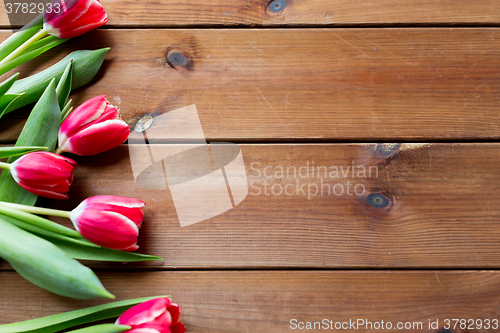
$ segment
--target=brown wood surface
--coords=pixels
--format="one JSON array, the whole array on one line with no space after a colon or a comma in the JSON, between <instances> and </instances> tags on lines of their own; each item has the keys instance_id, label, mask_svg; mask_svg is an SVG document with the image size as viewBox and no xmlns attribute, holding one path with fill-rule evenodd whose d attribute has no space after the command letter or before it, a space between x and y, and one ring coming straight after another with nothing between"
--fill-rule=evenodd
<instances>
[{"instance_id":1,"label":"brown wood surface","mask_svg":"<svg viewBox=\"0 0 500 333\"><path fill-rule=\"evenodd\" d=\"M70 210L86 197L105 194L135 197L144 200L147 204L144 224L139 241L140 252L162 256L165 261L124 265L103 265L118 268L151 267L174 269L195 268L302 268L500 268L500 260L498 217L500 213L500 175L499 171L500 144L404 144L395 150L392 145L360 144L262 144L240 145L247 169L250 192L244 201L230 211L196 224L180 227L170 190L142 189L134 183L127 146L93 157L75 157L78 165L68 201L39 201L40 206L52 205L57 208ZM379 193L389 200L386 207L376 208L370 198L372 193ZM279 167L296 166L297 175L292 168L280 176ZM318 166L327 166L329 175L318 174ZM198 201L197 193L190 193L190 200ZM358 185L360 196L354 195L354 187ZM354 178L348 168L356 167ZM330 172L339 167L338 177ZM357 172L366 169L365 176ZM340 167L348 174L343 176Z\"/></svg>"},{"instance_id":2,"label":"brown wood surface","mask_svg":"<svg viewBox=\"0 0 500 333\"><path fill-rule=\"evenodd\" d=\"M148 203L139 241L139 252L161 256L163 261L133 264L88 263L118 300L169 293L181 305L188 332L310 332L315 330L291 330L289 320L341 322L360 319L376 322L422 322L424 327L404 332L463 333L499 331L492 328L443 330L444 319L499 319L500 264L500 170L500 122L498 107L500 100L500 8L495 0L339 0L284 0L285 10L272 14L269 0L213 1L136 1L102 0L110 20L105 27L64 44L20 68L22 77L39 71L74 50L113 47L92 84L71 94L75 106L98 94L106 94L132 128L142 116L152 114L156 116L195 103L207 141L239 141L251 187L249 196L231 211L188 227L180 227L170 191L142 189L134 182L127 145L94 157L74 157L79 164L68 202L41 199L38 205L70 210L88 196L106 194L137 197ZM0 260L0 324L29 319L98 304L106 300L78 301L55 296L25 281ZM11 144L17 138L30 107L0 119L0 144ZM376 168L379 174L362 177L348 173L335 178L314 175L311 166ZM321 186L321 180L331 186L364 185L363 195L307 194L308 187ZM12 34L3 6L0 11L0 41ZM307 175L277 174L277 166L301 168L309 164ZM409 144L350 144L345 142L423 142ZM296 191L293 195L271 193L289 185ZM171 64L174 53L185 65ZM437 328L428 328L428 321L440 320ZM264 178L264 170L270 170L272 178ZM403 332L397 329L373 331Z\"/></svg>"},{"instance_id":3,"label":"brown wood surface","mask_svg":"<svg viewBox=\"0 0 500 333\"><path fill-rule=\"evenodd\" d=\"M119 272L98 274L105 286L116 295L118 300L139 297L169 294L181 305L183 321L190 333L224 332L334 332L338 330L291 330L290 319L306 322L327 319L338 322L361 319L373 322L391 322L395 327L398 322L422 323L424 329L397 330L371 330L377 332L437 332L437 329L428 329L429 320L439 322L439 328L443 328L445 318L470 319L499 319L499 302L500 276L498 272L429 271L425 272L371 272L269 271L258 272L252 271L217 271L213 272ZM0 302L0 324L63 312L103 303L104 301L81 301L65 299L48 293L21 279L13 273L3 272L0 287L0 298L9 302ZM451 330L446 332L498 332L498 329ZM341 331L358 332L370 331L361 328Z\"/></svg>"},{"instance_id":4,"label":"brown wood surface","mask_svg":"<svg viewBox=\"0 0 500 333\"><path fill-rule=\"evenodd\" d=\"M272 26L295 25L315 25L320 26L331 25L380 24L384 25L395 24L500 24L500 11L496 0L421 0L417 1L411 0L342 0L333 2L328 0L286 0L284 9L276 13L271 12L268 5L273 3L268 0L244 0L231 2L219 0L206 1L202 0L178 1L179 0L137 1L102 0L102 3L109 16L108 27L151 27L200 26ZM0 27L11 27L5 10L1 7L0 16Z\"/></svg>"},{"instance_id":5,"label":"brown wood surface","mask_svg":"<svg viewBox=\"0 0 500 333\"><path fill-rule=\"evenodd\" d=\"M48 55L62 57L70 50L85 48L112 47L95 83L74 95L76 105L93 96L104 94L119 108L125 120L132 126L144 114L159 114L192 104L196 105L207 140L247 141L262 140L300 140L304 141L331 140L373 141L378 140L462 140L467 139L496 140L500 138L500 121L498 110L500 91L499 71L500 65L500 29L447 29L408 28L404 29L276 29L182 30L174 29L93 31L83 39L76 39ZM11 115L2 120L0 139L5 142L14 141L16 130L20 130L19 119ZM188 64L173 68L166 63L165 56L175 51L186 56ZM45 66L43 59L21 69L26 75ZM10 34L4 31L3 38Z\"/></svg>"}]
</instances>

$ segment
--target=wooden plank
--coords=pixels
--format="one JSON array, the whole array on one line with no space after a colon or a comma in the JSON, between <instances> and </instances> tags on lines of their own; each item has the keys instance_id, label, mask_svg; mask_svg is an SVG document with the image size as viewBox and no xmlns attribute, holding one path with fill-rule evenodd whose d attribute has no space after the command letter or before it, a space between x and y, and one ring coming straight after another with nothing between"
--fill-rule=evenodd
<instances>
[{"instance_id":1,"label":"wooden plank","mask_svg":"<svg viewBox=\"0 0 500 333\"><path fill-rule=\"evenodd\" d=\"M219 0L208 2L201 0L179 1L174 0L146 1L135 2L131 1L103 0L103 4L109 16L108 27L161 27L194 26L237 26L242 25L253 26L312 25L325 26L329 25L388 24L498 24L500 20L500 11L495 0L477 0L472 2L465 0L424 0L420 1L404 0L399 1L385 0L340 0L333 3L327 0L300 0L286 1L251 0L230 2ZM0 14L0 27L10 27L6 12L2 10Z\"/></svg>"},{"instance_id":2,"label":"wooden plank","mask_svg":"<svg viewBox=\"0 0 500 333\"><path fill-rule=\"evenodd\" d=\"M93 157L74 157L78 163L69 201L41 200L38 205L70 210L86 197L105 194L136 197L146 202L145 217L139 240L140 252L161 256L165 261L112 266L121 269L144 267L159 267L171 269L194 268L284 268L292 267L331 268L498 268L500 233L500 175L498 167L500 144L406 144L399 146L364 144L281 145L240 145L247 170L249 193L245 200L232 209L213 218L185 227L180 226L174 201L170 189L144 189L135 184L127 146ZM186 194L190 201L197 202L206 195L202 187ZM152 179L160 182L163 175L157 174ZM93 262L93 266L110 266Z\"/></svg>"},{"instance_id":3,"label":"wooden plank","mask_svg":"<svg viewBox=\"0 0 500 333\"><path fill-rule=\"evenodd\" d=\"M412 272L393 272L271 271L257 272L251 271L201 272L154 272L98 273L106 287L117 296L118 300L152 295L171 294L182 310L182 321L186 324L188 332L286 332L290 331L317 332L324 330L293 330L290 321L307 322L321 321L346 322L362 319L373 323L390 322L394 329L378 329L377 332L437 332L444 327L446 318L483 320L498 319L498 294L500 290L500 276L498 272L452 272L448 271ZM102 300L84 301L72 300L52 295L28 283L11 272L1 272L0 298L6 301L0 303L0 324L34 318L103 303ZM397 322L422 323L422 329L397 330ZM467 330L475 332L496 332L498 329L485 329L484 323L481 329ZM434 323L438 319L438 327L429 330L429 320ZM361 328L344 330L351 332L372 330ZM446 332L468 332L456 329Z\"/></svg>"},{"instance_id":4,"label":"wooden plank","mask_svg":"<svg viewBox=\"0 0 500 333\"><path fill-rule=\"evenodd\" d=\"M392 140L413 140L500 139L500 121L498 114L500 79L496 70L500 65L500 29L366 29L180 30L126 30L94 31L82 39L73 40L54 52L22 69L27 75L48 65L42 61L49 57L62 58L68 50L112 46L103 68L94 84L74 95L76 105L93 96L104 94L119 107L125 120L132 126L145 114L160 114L192 104L196 105L206 137L210 140L254 141L259 140L354 140L359 141ZM19 129L19 119L11 116L1 122L0 133L14 125ZM6 131L1 138L3 142L15 140L14 131ZM186 65L170 65L166 63L166 53L171 61Z\"/></svg>"}]
</instances>

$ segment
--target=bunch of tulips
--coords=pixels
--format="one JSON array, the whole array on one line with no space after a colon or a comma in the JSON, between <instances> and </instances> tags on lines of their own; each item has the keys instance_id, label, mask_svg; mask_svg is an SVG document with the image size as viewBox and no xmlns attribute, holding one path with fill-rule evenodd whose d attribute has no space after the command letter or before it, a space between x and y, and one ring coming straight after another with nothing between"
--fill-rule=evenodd
<instances>
[{"instance_id":1,"label":"bunch of tulips","mask_svg":"<svg viewBox=\"0 0 500 333\"><path fill-rule=\"evenodd\" d=\"M58 141L59 145L55 153L44 151L34 151L23 155L12 163L0 163L1 168L8 169L15 182L23 189L39 196L55 199L67 199L70 186L73 181L73 171L77 165L75 161L70 158L58 155L65 152L86 156L100 153L116 147L127 139L130 131L128 125L122 120L117 110L102 95L91 99L81 105L69 114L60 127L58 133ZM110 248L120 250L132 251L137 249L137 239L143 216L142 208L146 205L137 199L103 195L88 198L71 212L59 211L4 202L0 202L0 205L27 212L68 217L72 222L76 229L88 240L96 244Z\"/></svg>"},{"instance_id":2,"label":"bunch of tulips","mask_svg":"<svg viewBox=\"0 0 500 333\"><path fill-rule=\"evenodd\" d=\"M66 199L73 180L73 171L78 166L74 160L61 154L72 154L86 156L102 153L114 148L126 141L130 133L129 126L122 120L118 111L103 95L92 98L73 110L69 96L71 90L89 83L99 70L108 49L92 51L76 51L46 70L21 80L15 74L0 84L0 117L21 107L36 102L14 147L0 147L0 158L8 158L7 162L0 162L0 168L4 169L0 176L0 254L18 273L31 282L58 295L81 299L98 297L115 298L103 286L95 274L75 259L115 261L122 262L162 259L157 257L130 252L138 249L137 240L143 217L144 202L138 199L108 195L93 196L84 200L70 212L34 206L39 196L54 199ZM36 320L0 326L0 332L20 332L33 331L54 332L90 322L109 318L125 310L114 324L105 324L89 327L89 332L116 333L124 332L139 333L183 333L186 329L180 321L180 308L168 296L117 302ZM98 0L53 0L51 8L60 8L44 13L0 44L0 75L66 41L107 23L107 14ZM38 215L49 215L70 218L76 230L63 226Z\"/></svg>"}]
</instances>

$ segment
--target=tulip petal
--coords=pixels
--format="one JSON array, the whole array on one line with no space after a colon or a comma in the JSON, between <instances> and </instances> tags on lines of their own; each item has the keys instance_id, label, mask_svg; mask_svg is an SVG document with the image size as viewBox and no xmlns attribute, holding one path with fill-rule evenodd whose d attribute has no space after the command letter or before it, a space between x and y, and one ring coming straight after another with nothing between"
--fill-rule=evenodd
<instances>
[{"instance_id":1,"label":"tulip petal","mask_svg":"<svg viewBox=\"0 0 500 333\"><path fill-rule=\"evenodd\" d=\"M78 133L68 139L64 144L60 146L63 151L69 152L84 156L87 156L97 154L109 150L118 146L127 140L130 132L128 125L123 120L109 120L90 126Z\"/></svg>"},{"instance_id":2,"label":"tulip petal","mask_svg":"<svg viewBox=\"0 0 500 333\"><path fill-rule=\"evenodd\" d=\"M129 248L137 243L138 231L137 225L127 218L117 213L109 211L98 211L86 209L84 211L75 213L76 210L72 211L70 218L78 231L87 239L96 244L113 249L121 250Z\"/></svg>"},{"instance_id":3,"label":"tulip petal","mask_svg":"<svg viewBox=\"0 0 500 333\"><path fill-rule=\"evenodd\" d=\"M119 206L131 208L141 208L145 207L145 203L138 199L127 197L116 196L108 195L100 195L96 196L90 197L85 200L88 205L98 204L105 203L115 206Z\"/></svg>"},{"instance_id":4,"label":"tulip petal","mask_svg":"<svg viewBox=\"0 0 500 333\"><path fill-rule=\"evenodd\" d=\"M27 187L37 188L41 190L44 190L53 192L64 193L68 192L71 184L72 183L68 180L64 180L58 183L52 184L42 185L44 184L35 183L23 180L18 183L19 185L23 185Z\"/></svg>"},{"instance_id":5,"label":"tulip petal","mask_svg":"<svg viewBox=\"0 0 500 333\"><path fill-rule=\"evenodd\" d=\"M180 322L175 325L170 327L170 329L171 333L182 333L186 332L186 328L184 324L181 322Z\"/></svg>"},{"instance_id":6,"label":"tulip petal","mask_svg":"<svg viewBox=\"0 0 500 333\"><path fill-rule=\"evenodd\" d=\"M81 19L77 22L78 26L63 26L59 28L57 33L54 33L55 36L66 39L71 38L82 35L87 32L97 28L106 24L108 20L106 12L103 9L101 12L95 15L91 16L86 16L85 19Z\"/></svg>"},{"instance_id":7,"label":"tulip petal","mask_svg":"<svg viewBox=\"0 0 500 333\"><path fill-rule=\"evenodd\" d=\"M145 207L145 203L143 201L133 198L113 196L103 195L99 196L96 196L85 199L88 206L95 210L110 211L114 211L120 214L125 216L135 223L140 229L144 215L144 213L141 208Z\"/></svg>"},{"instance_id":8,"label":"tulip petal","mask_svg":"<svg viewBox=\"0 0 500 333\"><path fill-rule=\"evenodd\" d=\"M161 333L155 329L151 328L137 328L124 332L127 333Z\"/></svg>"},{"instance_id":9,"label":"tulip petal","mask_svg":"<svg viewBox=\"0 0 500 333\"><path fill-rule=\"evenodd\" d=\"M83 6L85 1L75 0L55 0L51 2L52 7L57 7L52 10L47 10L44 14L44 22L56 22L55 20L63 16L70 18L75 19L78 14L77 12L84 13ZM80 8L75 11L71 11L80 3ZM90 6L90 1L86 1L89 2L87 6ZM60 10L57 9L58 6Z\"/></svg>"},{"instance_id":10,"label":"tulip petal","mask_svg":"<svg viewBox=\"0 0 500 333\"><path fill-rule=\"evenodd\" d=\"M136 326L147 323L152 321L166 311L167 305L171 302L170 298L163 297L159 298L153 299L137 305L129 309L122 314L118 319L116 323L121 325Z\"/></svg>"},{"instance_id":11,"label":"tulip petal","mask_svg":"<svg viewBox=\"0 0 500 333\"><path fill-rule=\"evenodd\" d=\"M87 124L97 119L101 116L105 109L107 101L105 95L100 95L88 100L75 109L73 112L71 112L61 125L58 136L59 146L62 147L70 136L74 135L76 133L83 127Z\"/></svg>"},{"instance_id":12,"label":"tulip petal","mask_svg":"<svg viewBox=\"0 0 500 333\"><path fill-rule=\"evenodd\" d=\"M22 183L18 183L18 185L27 191L40 196L52 199L61 200L68 199L68 195L65 193L59 193L57 192L39 188L27 186L27 185Z\"/></svg>"},{"instance_id":13,"label":"tulip petal","mask_svg":"<svg viewBox=\"0 0 500 333\"><path fill-rule=\"evenodd\" d=\"M170 314L172 319L172 326L177 324L180 320L181 314L179 305L176 303L171 303L167 305L167 310Z\"/></svg>"},{"instance_id":14,"label":"tulip petal","mask_svg":"<svg viewBox=\"0 0 500 333\"><path fill-rule=\"evenodd\" d=\"M139 247L137 244L135 244L131 246L123 249L120 251L125 251L130 252L135 251L140 248Z\"/></svg>"},{"instance_id":15,"label":"tulip petal","mask_svg":"<svg viewBox=\"0 0 500 333\"><path fill-rule=\"evenodd\" d=\"M143 216L144 218L144 213L141 208L130 208L119 206L110 205L105 203L96 203L92 205L92 209L102 211L112 211L120 214L126 217L136 224L139 229L142 224Z\"/></svg>"},{"instance_id":16,"label":"tulip petal","mask_svg":"<svg viewBox=\"0 0 500 333\"><path fill-rule=\"evenodd\" d=\"M167 311L165 311L162 313L157 317L153 320L143 324L137 326L137 328L153 328L157 330L161 333L170 332L168 329L171 325L172 323L172 319L170 313Z\"/></svg>"},{"instance_id":17,"label":"tulip petal","mask_svg":"<svg viewBox=\"0 0 500 333\"><path fill-rule=\"evenodd\" d=\"M52 7L56 7L49 13L48 11L44 15L44 29L49 32L45 27L49 27L59 29L62 27L75 25L76 21L88 12L89 8L96 2L100 5L97 1L93 0L51 0Z\"/></svg>"},{"instance_id":18,"label":"tulip petal","mask_svg":"<svg viewBox=\"0 0 500 333\"><path fill-rule=\"evenodd\" d=\"M53 0L52 2L53 6L57 6L58 3L63 10L58 13L46 13L44 17L44 28L49 34L54 35L60 38L72 38L83 34L93 29L103 25L107 22L107 15L99 1L95 0L78 0L75 5L75 0Z\"/></svg>"}]
</instances>

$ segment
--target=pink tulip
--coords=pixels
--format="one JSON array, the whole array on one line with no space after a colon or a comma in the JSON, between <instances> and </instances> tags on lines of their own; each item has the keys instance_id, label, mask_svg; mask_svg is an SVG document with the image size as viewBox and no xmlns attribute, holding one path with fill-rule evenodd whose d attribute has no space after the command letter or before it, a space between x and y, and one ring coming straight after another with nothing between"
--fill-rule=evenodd
<instances>
[{"instance_id":1,"label":"pink tulip","mask_svg":"<svg viewBox=\"0 0 500 333\"><path fill-rule=\"evenodd\" d=\"M44 21L43 28L48 34L65 39L76 37L103 25L107 22L107 15L102 6L98 0L53 0L50 7L48 5L44 15Z\"/></svg>"},{"instance_id":2,"label":"pink tulip","mask_svg":"<svg viewBox=\"0 0 500 333\"><path fill-rule=\"evenodd\" d=\"M27 154L19 158L10 165L10 171L15 181L24 189L40 196L55 199L67 199L69 188L73 181L73 177L72 173L77 164L71 159L53 153L40 151Z\"/></svg>"},{"instance_id":3,"label":"pink tulip","mask_svg":"<svg viewBox=\"0 0 500 333\"><path fill-rule=\"evenodd\" d=\"M146 204L142 201L137 199L124 197L103 195L90 197L81 202L70 214L70 218L78 232L80 232L85 238L94 243L108 248L127 251L133 251L139 248L137 244L137 240L144 215L142 209Z\"/></svg>"},{"instance_id":4,"label":"pink tulip","mask_svg":"<svg viewBox=\"0 0 500 333\"><path fill-rule=\"evenodd\" d=\"M175 303L172 303L171 299L165 297L163 298L156 298L137 305L127 310L120 316L116 322L116 324L121 325L132 326L131 330L124 332L127 333L184 333L186 330L184 324L179 321L181 314L179 305Z\"/></svg>"},{"instance_id":5,"label":"pink tulip","mask_svg":"<svg viewBox=\"0 0 500 333\"><path fill-rule=\"evenodd\" d=\"M127 124L122 120L118 111L107 100L105 95L101 95L88 100L77 108L65 119L60 128L58 136L59 144L58 152L63 151L85 156L97 154L109 150L118 146L128 139L130 130Z\"/></svg>"}]
</instances>

